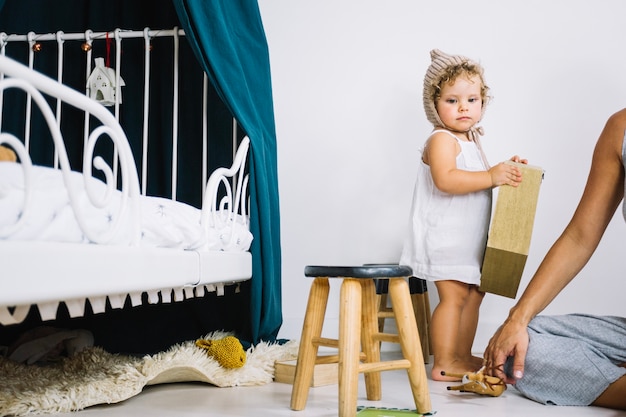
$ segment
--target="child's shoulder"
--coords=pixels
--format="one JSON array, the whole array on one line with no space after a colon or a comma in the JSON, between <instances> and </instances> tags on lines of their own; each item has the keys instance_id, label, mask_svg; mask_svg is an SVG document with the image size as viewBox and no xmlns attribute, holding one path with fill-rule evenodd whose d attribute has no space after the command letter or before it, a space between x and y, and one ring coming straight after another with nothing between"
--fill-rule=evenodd
<instances>
[{"instance_id":1,"label":"child's shoulder","mask_svg":"<svg viewBox=\"0 0 626 417\"><path fill-rule=\"evenodd\" d=\"M437 140L443 139L448 140L454 140L458 141L461 140L459 137L452 132L446 129L442 128L437 128L432 131L428 137L429 141L434 139Z\"/></svg>"},{"instance_id":2,"label":"child's shoulder","mask_svg":"<svg viewBox=\"0 0 626 417\"><path fill-rule=\"evenodd\" d=\"M438 128L431 132L424 145L424 152L427 153L436 149L440 151L450 152L456 154L461 150L460 146L461 139L452 132L446 129Z\"/></svg>"}]
</instances>

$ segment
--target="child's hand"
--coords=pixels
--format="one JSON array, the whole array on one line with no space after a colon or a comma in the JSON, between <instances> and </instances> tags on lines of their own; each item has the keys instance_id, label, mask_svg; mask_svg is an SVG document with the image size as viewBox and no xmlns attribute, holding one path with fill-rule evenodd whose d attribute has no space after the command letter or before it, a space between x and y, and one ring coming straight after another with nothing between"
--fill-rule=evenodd
<instances>
[{"instance_id":1,"label":"child's hand","mask_svg":"<svg viewBox=\"0 0 626 417\"><path fill-rule=\"evenodd\" d=\"M522 180L522 176L521 171L517 167L510 164L504 163L502 162L489 169L489 173L491 177L493 187L504 185L509 185L517 187ZM525 160L514 161L517 162L526 163Z\"/></svg>"},{"instance_id":2,"label":"child's hand","mask_svg":"<svg viewBox=\"0 0 626 417\"><path fill-rule=\"evenodd\" d=\"M528 160L527 159L523 159L518 156L519 155L515 155L510 158L510 161L518 163L527 164L528 164Z\"/></svg>"}]
</instances>

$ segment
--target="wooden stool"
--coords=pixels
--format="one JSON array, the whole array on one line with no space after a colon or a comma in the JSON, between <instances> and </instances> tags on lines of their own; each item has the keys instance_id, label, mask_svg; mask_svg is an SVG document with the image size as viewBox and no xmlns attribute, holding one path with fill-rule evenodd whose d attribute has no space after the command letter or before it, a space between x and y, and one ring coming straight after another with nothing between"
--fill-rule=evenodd
<instances>
[{"instance_id":1,"label":"wooden stool","mask_svg":"<svg viewBox=\"0 0 626 417\"><path fill-rule=\"evenodd\" d=\"M409 288L421 343L422 351L425 365L429 363L432 350L429 330L430 330L431 311L427 285L427 281L423 279L412 276L408 280ZM385 319L394 318L393 305L388 303L388 280L384 279L375 279L376 291L379 299L378 320L378 327L380 332L384 331Z\"/></svg>"},{"instance_id":2,"label":"wooden stool","mask_svg":"<svg viewBox=\"0 0 626 417\"><path fill-rule=\"evenodd\" d=\"M406 369L417 412L424 413L432 411L427 379L416 321L406 278L413 274L410 267L396 265L372 266L305 266L305 276L315 278L311 286L299 349L291 400L291 410L301 410L305 408L315 364L339 362L338 389L339 417L355 416L357 411L358 375L364 372L367 400L381 400L381 371ZM387 334L377 331L378 310L374 278L384 278L389 280L388 290L399 334ZM329 339L321 336L330 287L328 278L342 278L340 296L339 339ZM401 344L403 359L380 362L380 345L381 341ZM338 355L317 356L319 346L338 348Z\"/></svg>"}]
</instances>

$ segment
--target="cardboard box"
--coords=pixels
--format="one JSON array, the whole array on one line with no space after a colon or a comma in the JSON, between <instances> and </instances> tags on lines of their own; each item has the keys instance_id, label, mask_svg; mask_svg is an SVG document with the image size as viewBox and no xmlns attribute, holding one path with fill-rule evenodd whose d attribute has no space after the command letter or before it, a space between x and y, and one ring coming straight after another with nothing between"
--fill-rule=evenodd
<instances>
[{"instance_id":1,"label":"cardboard box","mask_svg":"<svg viewBox=\"0 0 626 417\"><path fill-rule=\"evenodd\" d=\"M317 364L315 366L311 383L311 387L338 384L338 363L332 363L330 364ZM295 376L296 360L275 362L275 373L274 382L293 384Z\"/></svg>"},{"instance_id":2,"label":"cardboard box","mask_svg":"<svg viewBox=\"0 0 626 417\"><path fill-rule=\"evenodd\" d=\"M515 299L528 255L541 182L543 178L544 170L538 167L506 161L505 162L521 168L523 179L518 187L504 186L499 187L495 209L492 217L485 254L482 267L480 290Z\"/></svg>"}]
</instances>

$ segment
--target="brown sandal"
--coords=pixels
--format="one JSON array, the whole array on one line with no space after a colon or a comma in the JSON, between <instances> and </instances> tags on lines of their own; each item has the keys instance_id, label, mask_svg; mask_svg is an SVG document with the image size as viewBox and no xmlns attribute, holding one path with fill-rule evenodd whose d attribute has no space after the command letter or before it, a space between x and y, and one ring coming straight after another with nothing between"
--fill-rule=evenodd
<instances>
[{"instance_id":1,"label":"brown sandal","mask_svg":"<svg viewBox=\"0 0 626 417\"><path fill-rule=\"evenodd\" d=\"M496 397L500 396L507 388L506 383L501 379L497 377L483 374L485 367L483 366L479 371L465 374L453 374L442 371L441 374L445 376L458 377L462 377L462 385L452 386L447 387L448 390L456 390L462 392L469 392Z\"/></svg>"}]
</instances>

